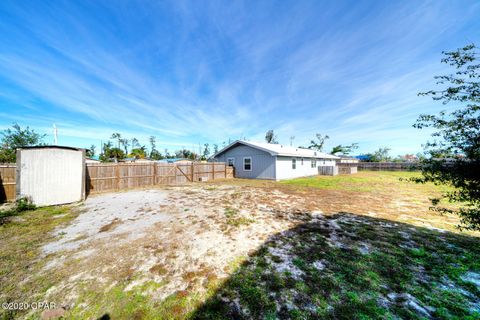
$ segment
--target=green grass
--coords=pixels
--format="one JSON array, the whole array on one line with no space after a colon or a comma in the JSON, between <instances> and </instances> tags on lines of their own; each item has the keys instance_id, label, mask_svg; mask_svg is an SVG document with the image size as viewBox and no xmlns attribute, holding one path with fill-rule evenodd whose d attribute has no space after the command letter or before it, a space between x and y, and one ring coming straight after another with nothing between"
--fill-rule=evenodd
<instances>
[{"instance_id":1,"label":"green grass","mask_svg":"<svg viewBox=\"0 0 480 320\"><path fill-rule=\"evenodd\" d=\"M226 223L228 226L237 227L250 224L254 222L254 220L245 217L239 216L239 212L237 209L231 208L226 208L224 212L226 219Z\"/></svg>"},{"instance_id":2,"label":"green grass","mask_svg":"<svg viewBox=\"0 0 480 320\"><path fill-rule=\"evenodd\" d=\"M398 223L386 228L385 220L342 214L337 216L356 220L340 221L341 230L336 230L344 246L336 247L327 244L331 231L325 223L305 223L277 236L263 245L252 257L241 266L220 290L192 316L196 319L244 319L248 318L265 319L393 319L398 318L423 319L422 315L410 306L403 297L410 295L423 306L429 306L430 317L437 319L478 319L480 315L480 292L478 287L461 279L466 272L480 272L480 247L478 238L450 233L445 233ZM277 266L283 259L274 259L269 252L268 247L289 248L288 255L292 265L302 271L302 276L294 277L291 272L280 272ZM371 248L369 253L362 253L356 248L366 243ZM315 261L321 261L325 268L321 270L314 267ZM388 295L403 293L403 296L389 300ZM243 312L235 306L235 300L240 302ZM402 237L399 233L408 234L408 240Z\"/></svg>"},{"instance_id":3,"label":"green grass","mask_svg":"<svg viewBox=\"0 0 480 320\"><path fill-rule=\"evenodd\" d=\"M411 188L416 190L433 191L445 191L450 189L448 187L440 186L436 186L432 184L419 185L408 181L402 181L399 179L407 179L420 176L419 172L376 171L375 171L361 171L356 174L348 175L326 176L318 176L292 179L279 182L282 184L303 187L309 187L330 190L335 190L358 191L364 192L381 191L389 190L393 187L398 188Z\"/></svg>"},{"instance_id":4,"label":"green grass","mask_svg":"<svg viewBox=\"0 0 480 320\"><path fill-rule=\"evenodd\" d=\"M1 302L27 302L42 301L46 291L58 281L54 273L46 273L40 271L50 259L40 257L42 245L54 237L50 233L55 227L68 222L75 218L77 213L71 212L69 208L64 206L41 208L27 211L17 212L14 217L10 217L0 225L0 286ZM0 318L15 318L23 312L11 312L0 309Z\"/></svg>"},{"instance_id":5,"label":"green grass","mask_svg":"<svg viewBox=\"0 0 480 320\"><path fill-rule=\"evenodd\" d=\"M162 300L154 299L155 291L161 288L168 283L167 281L161 282L149 281L133 288L134 289L127 290L128 281L118 283L106 291L102 288L96 288L91 284L85 285L81 289L81 293L77 300L77 305L66 313L67 318L78 319L98 319L102 317L109 317L109 319L189 319L202 302L210 298L215 294L221 283L219 280L213 280L208 283L205 291L201 292L189 291L188 289L175 292Z\"/></svg>"}]
</instances>

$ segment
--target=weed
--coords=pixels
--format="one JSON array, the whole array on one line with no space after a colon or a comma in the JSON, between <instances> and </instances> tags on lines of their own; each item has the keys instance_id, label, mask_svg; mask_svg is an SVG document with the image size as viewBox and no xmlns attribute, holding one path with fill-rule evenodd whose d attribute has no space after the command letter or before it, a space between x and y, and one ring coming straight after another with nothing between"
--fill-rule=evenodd
<instances>
[{"instance_id":1,"label":"weed","mask_svg":"<svg viewBox=\"0 0 480 320\"><path fill-rule=\"evenodd\" d=\"M239 211L236 209L229 207L225 209L224 213L226 217L227 218L226 223L228 226L237 227L244 225L248 225L254 222L254 220L245 217L239 216Z\"/></svg>"},{"instance_id":2,"label":"weed","mask_svg":"<svg viewBox=\"0 0 480 320\"><path fill-rule=\"evenodd\" d=\"M31 201L28 197L23 197L16 200L15 206L7 210L1 211L0 212L0 225L5 223L7 222L9 217L16 216L21 214L26 211L30 211L35 209L36 207Z\"/></svg>"}]
</instances>

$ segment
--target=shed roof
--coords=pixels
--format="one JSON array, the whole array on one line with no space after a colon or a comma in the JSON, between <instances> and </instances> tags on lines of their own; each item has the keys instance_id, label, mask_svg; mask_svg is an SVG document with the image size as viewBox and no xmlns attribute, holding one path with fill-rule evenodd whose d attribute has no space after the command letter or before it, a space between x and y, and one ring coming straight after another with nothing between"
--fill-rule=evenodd
<instances>
[{"instance_id":1,"label":"shed roof","mask_svg":"<svg viewBox=\"0 0 480 320\"><path fill-rule=\"evenodd\" d=\"M219 155L235 146L241 144L270 153L273 156L286 156L303 157L310 158L333 159L341 159L338 157L330 154L317 151L310 149L300 148L278 144L265 143L240 140L237 140L232 143L221 150L211 157L214 158Z\"/></svg>"},{"instance_id":2,"label":"shed roof","mask_svg":"<svg viewBox=\"0 0 480 320\"><path fill-rule=\"evenodd\" d=\"M39 145L37 146L26 146L16 149L65 149L69 150L82 151L86 149L73 147L68 146L50 145Z\"/></svg>"}]
</instances>

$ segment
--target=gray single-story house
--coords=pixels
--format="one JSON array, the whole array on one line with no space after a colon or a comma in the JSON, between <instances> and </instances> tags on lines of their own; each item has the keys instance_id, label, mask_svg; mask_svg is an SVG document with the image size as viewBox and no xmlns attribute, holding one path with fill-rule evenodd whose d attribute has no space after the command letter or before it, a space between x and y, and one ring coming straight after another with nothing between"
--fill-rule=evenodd
<instances>
[{"instance_id":1,"label":"gray single-story house","mask_svg":"<svg viewBox=\"0 0 480 320\"><path fill-rule=\"evenodd\" d=\"M211 157L211 160L219 162L225 162L235 168L235 176L241 178L280 180L300 177L318 175L320 170L321 172L330 171L334 174L336 167L336 160L340 159L339 157L329 154L309 149L299 148L284 145L237 140L224 148Z\"/></svg>"}]
</instances>

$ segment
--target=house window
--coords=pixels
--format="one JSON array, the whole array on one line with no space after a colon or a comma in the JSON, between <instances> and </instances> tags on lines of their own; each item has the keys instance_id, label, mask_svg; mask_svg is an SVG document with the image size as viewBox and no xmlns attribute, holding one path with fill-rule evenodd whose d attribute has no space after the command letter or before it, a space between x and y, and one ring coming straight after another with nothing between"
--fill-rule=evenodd
<instances>
[{"instance_id":1,"label":"house window","mask_svg":"<svg viewBox=\"0 0 480 320\"><path fill-rule=\"evenodd\" d=\"M302 158L301 158L301 165L302 167L304 163L304 159Z\"/></svg>"},{"instance_id":2,"label":"house window","mask_svg":"<svg viewBox=\"0 0 480 320\"><path fill-rule=\"evenodd\" d=\"M234 166L235 162L235 158L227 158L227 165L230 166Z\"/></svg>"},{"instance_id":3,"label":"house window","mask_svg":"<svg viewBox=\"0 0 480 320\"><path fill-rule=\"evenodd\" d=\"M315 168L316 166L316 159L312 159L311 162L311 168Z\"/></svg>"},{"instance_id":4,"label":"house window","mask_svg":"<svg viewBox=\"0 0 480 320\"><path fill-rule=\"evenodd\" d=\"M296 169L296 160L294 157L292 160L292 169Z\"/></svg>"},{"instance_id":5,"label":"house window","mask_svg":"<svg viewBox=\"0 0 480 320\"><path fill-rule=\"evenodd\" d=\"M252 169L252 161L251 157L247 157L243 158L243 165L244 171L251 171Z\"/></svg>"}]
</instances>

